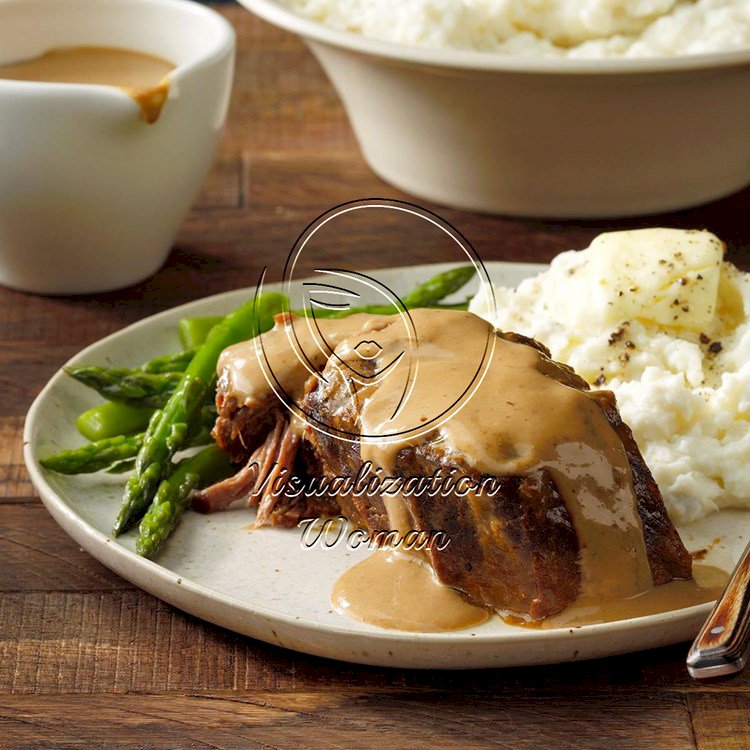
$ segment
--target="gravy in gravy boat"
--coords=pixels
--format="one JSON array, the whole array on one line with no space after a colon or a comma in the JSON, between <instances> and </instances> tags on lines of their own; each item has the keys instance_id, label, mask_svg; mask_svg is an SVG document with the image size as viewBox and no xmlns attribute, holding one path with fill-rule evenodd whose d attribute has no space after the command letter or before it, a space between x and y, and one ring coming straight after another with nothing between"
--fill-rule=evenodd
<instances>
[{"instance_id":1,"label":"gravy in gravy boat","mask_svg":"<svg viewBox=\"0 0 750 750\"><path fill-rule=\"evenodd\" d=\"M174 64L160 57L127 49L91 46L55 47L37 57L0 66L0 79L40 82L104 85L119 88L136 101L140 108L142 119L149 123L156 121L167 98L169 87L168 74L176 68Z\"/></svg>"}]
</instances>

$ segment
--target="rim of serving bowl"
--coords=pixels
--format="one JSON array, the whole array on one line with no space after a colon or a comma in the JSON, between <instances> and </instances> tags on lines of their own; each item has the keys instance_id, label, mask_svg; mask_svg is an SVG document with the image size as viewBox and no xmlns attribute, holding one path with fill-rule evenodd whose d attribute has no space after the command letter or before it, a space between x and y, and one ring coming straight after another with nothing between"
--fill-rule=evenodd
<instances>
[{"instance_id":1,"label":"rim of serving bowl","mask_svg":"<svg viewBox=\"0 0 750 750\"><path fill-rule=\"evenodd\" d=\"M304 17L273 0L238 0L241 4L264 20L307 39L363 54L398 62L445 68L468 70L561 75L643 74L712 69L750 64L750 48L725 52L641 58L602 58L582 59L529 57L488 52L403 45L371 38L357 33L339 30Z\"/></svg>"},{"instance_id":2,"label":"rim of serving bowl","mask_svg":"<svg viewBox=\"0 0 750 750\"><path fill-rule=\"evenodd\" d=\"M115 0L119 5L164 6L175 8L178 12L189 13L205 19L214 25L218 32L217 39L207 49L175 67L168 75L169 80L177 83L185 75L200 67L211 64L227 54L231 54L236 45L236 34L231 24L220 14L212 9L193 0ZM109 93L118 98L128 98L126 94L116 87L106 85L59 82L31 81L7 79L0 78L0 89L13 90L44 88L55 91L65 91ZM33 5L43 0L0 0L0 11L2 5ZM93 5L103 0L76 0L77 3L87 2Z\"/></svg>"}]
</instances>

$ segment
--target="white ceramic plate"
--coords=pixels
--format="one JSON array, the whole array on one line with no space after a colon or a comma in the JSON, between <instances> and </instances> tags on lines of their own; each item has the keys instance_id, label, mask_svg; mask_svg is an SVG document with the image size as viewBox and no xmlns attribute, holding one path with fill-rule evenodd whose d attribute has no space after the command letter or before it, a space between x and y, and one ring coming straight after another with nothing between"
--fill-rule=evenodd
<instances>
[{"instance_id":1,"label":"white ceramic plate","mask_svg":"<svg viewBox=\"0 0 750 750\"><path fill-rule=\"evenodd\" d=\"M553 630L534 630L508 626L496 617L477 628L438 634L407 633L380 629L339 616L329 605L329 594L336 576L368 552L348 552L345 547L303 549L298 530L275 529L247 530L253 519L251 511L239 510L207 516L187 512L157 563L136 556L132 533L114 541L109 531L121 497L123 478L104 475L65 477L42 470L36 458L83 442L74 426L76 416L99 400L86 389L59 371L31 406L25 426L25 460L34 484L50 513L74 540L110 569L156 596L192 614L245 635L307 653L366 664L422 668L467 668L530 665L606 656L674 643L693 638L711 606L706 605L614 623ZM150 317L85 349L71 363L114 363L126 366L136 365L154 356L179 349L177 322L180 317L225 313L246 300L253 291L245 289L214 296ZM682 530L684 541L693 550L712 545L706 562L730 570L745 544L741 529L748 528L749 512L725 512ZM433 265L377 271L377 278L399 293L446 266ZM494 281L513 285L544 267L530 264L492 263L486 265Z\"/></svg>"}]
</instances>

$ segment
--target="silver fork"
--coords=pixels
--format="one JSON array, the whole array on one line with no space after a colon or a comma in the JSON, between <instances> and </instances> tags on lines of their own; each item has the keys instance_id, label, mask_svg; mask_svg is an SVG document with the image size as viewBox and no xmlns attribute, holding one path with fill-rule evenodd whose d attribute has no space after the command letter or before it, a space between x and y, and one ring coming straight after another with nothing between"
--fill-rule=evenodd
<instances>
[{"instance_id":1,"label":"silver fork","mask_svg":"<svg viewBox=\"0 0 750 750\"><path fill-rule=\"evenodd\" d=\"M725 589L691 647L687 659L688 674L697 679L706 679L738 673L744 668L750 648L750 544L748 544Z\"/></svg>"}]
</instances>

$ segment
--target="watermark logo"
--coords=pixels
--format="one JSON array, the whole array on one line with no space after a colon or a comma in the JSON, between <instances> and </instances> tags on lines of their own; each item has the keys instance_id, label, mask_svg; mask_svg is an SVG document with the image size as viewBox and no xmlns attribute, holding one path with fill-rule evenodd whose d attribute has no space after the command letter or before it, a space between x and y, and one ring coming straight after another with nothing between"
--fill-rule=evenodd
<instances>
[{"instance_id":1,"label":"watermark logo","mask_svg":"<svg viewBox=\"0 0 750 750\"><path fill-rule=\"evenodd\" d=\"M404 289L399 273L364 272L361 268L376 264L378 235L372 229L396 217L408 224L406 244L414 241L414 228L425 233L420 259L432 244L448 247L451 261L474 266L481 293L492 303L494 295L487 271L470 242L454 226L433 212L411 203L384 199L369 199L340 204L318 217L301 232L284 264L281 289L288 301L283 328L287 342L274 339L271 357L262 334L253 339L255 354L268 386L291 414L328 438L358 444L418 443L420 438L433 435L473 397L491 361L497 336L488 325L484 341L467 348L468 361L457 371L462 374L441 390L433 367L432 375L422 359L434 344L428 334L430 317L414 310L425 305L420 296L403 297L393 289ZM268 474L275 486L266 486L265 478L255 492L273 498L350 498L367 494L380 497L461 498L471 493L492 495L499 490L468 476L408 476L384 477L385 470L363 461L357 476L292 477L285 466ZM450 542L446 532L407 529L370 532L349 527L343 516L338 519L303 519L302 547L346 545L350 549L389 547L405 550L444 550ZM306 396L313 390L329 399L334 388L342 388L352 403L378 395L377 419L366 421L359 412L355 421L339 419L337 409L312 408ZM342 225L348 251L333 254L338 260L331 264L328 252L332 227ZM304 375L305 388L290 387L287 376L290 364ZM356 222L362 217L365 231L358 232ZM264 292L262 278L255 295ZM403 257L400 265L407 265L411 259ZM429 391L430 398L419 397Z\"/></svg>"},{"instance_id":2,"label":"watermark logo","mask_svg":"<svg viewBox=\"0 0 750 750\"><path fill-rule=\"evenodd\" d=\"M417 423L405 424L399 418L418 388L423 337L415 318L401 297L379 275L352 268L334 267L317 262L315 238L334 222L348 220L354 215L367 213L379 215L395 212L423 225L451 242L456 261L474 265L482 292L495 299L487 271L471 244L454 226L429 210L407 202L384 199L369 199L350 202L334 207L310 223L297 239L284 265L282 287L290 303L289 309L304 312L290 318L286 329L289 351L307 371L310 377L325 381L327 375L314 365L323 355L324 361L333 360L342 375L355 388L374 388L387 379L397 385L388 416L371 435L361 430L355 433L311 413L300 398L287 389L264 348L262 336L256 338L256 352L269 385L288 410L315 429L344 441L385 443L403 440L407 435L411 441L433 431L451 417L475 392L491 359L495 338L488 329L484 349L462 387L430 414L421 414ZM347 356L341 356L328 324L332 317L343 317L362 308L391 314L387 336L377 322L361 327L359 341L347 348ZM349 253L353 265L365 265L367 259L375 257L375 249L364 245L360 251ZM314 279L298 279L297 270L303 257L310 263L311 255L315 269Z\"/></svg>"},{"instance_id":3,"label":"watermark logo","mask_svg":"<svg viewBox=\"0 0 750 750\"><path fill-rule=\"evenodd\" d=\"M369 532L359 528L350 528L346 517L340 516L336 518L307 518L300 521L298 526L302 529L301 542L303 549L311 549L317 547L328 549L343 547L352 551L362 549L378 550L386 547L404 552L443 551L450 545L450 539L444 530L409 530L403 533L393 530Z\"/></svg>"}]
</instances>

